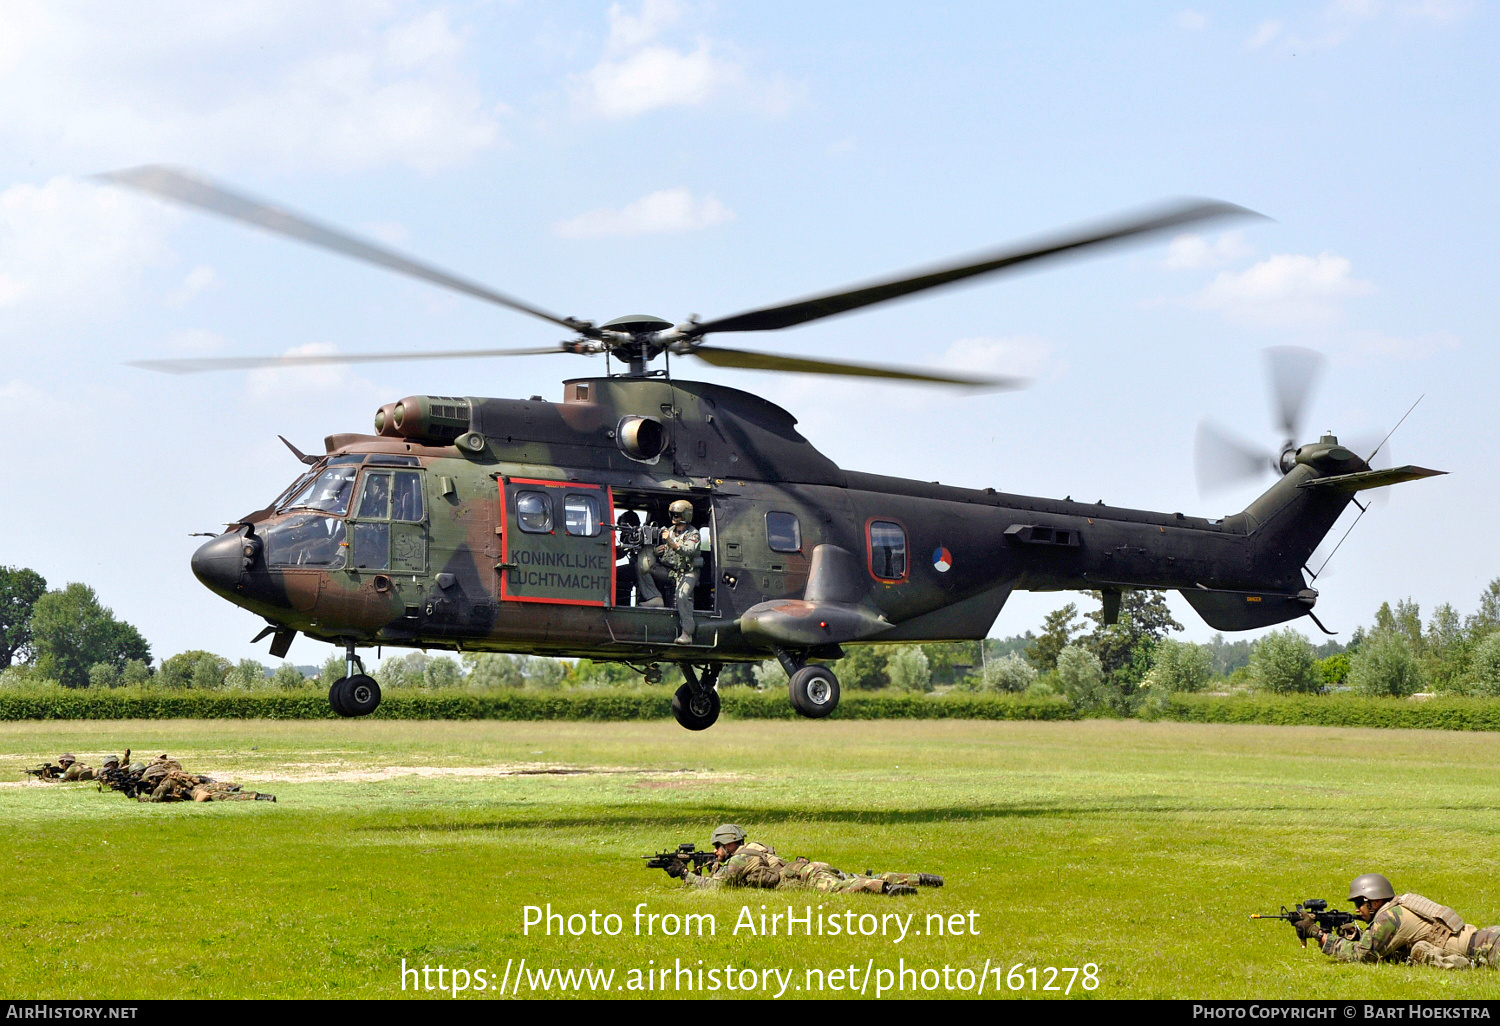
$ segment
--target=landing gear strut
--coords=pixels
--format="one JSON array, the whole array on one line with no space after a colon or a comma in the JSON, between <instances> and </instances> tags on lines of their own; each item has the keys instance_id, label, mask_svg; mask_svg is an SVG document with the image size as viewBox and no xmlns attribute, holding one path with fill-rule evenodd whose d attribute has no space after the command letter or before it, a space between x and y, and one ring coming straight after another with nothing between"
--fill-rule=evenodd
<instances>
[{"instance_id":1,"label":"landing gear strut","mask_svg":"<svg viewBox=\"0 0 1500 1026\"><path fill-rule=\"evenodd\" d=\"M346 643L346 674L331 685L329 692L329 702L334 711L344 717L356 717L368 715L377 708L381 700L381 690L376 680L365 673L363 664L355 649L354 643Z\"/></svg>"},{"instance_id":2,"label":"landing gear strut","mask_svg":"<svg viewBox=\"0 0 1500 1026\"><path fill-rule=\"evenodd\" d=\"M718 718L722 702L715 686L722 667L722 663L710 663L704 666L701 680L694 666L683 662L680 666L687 681L675 693L672 702L673 715L680 725L690 730L702 730L712 725Z\"/></svg>"},{"instance_id":3,"label":"landing gear strut","mask_svg":"<svg viewBox=\"0 0 1500 1026\"><path fill-rule=\"evenodd\" d=\"M789 677L789 694L790 704L800 715L810 718L823 718L832 713L837 706L840 698L840 687L837 677L827 666L807 663L800 657L784 649L776 649L776 656Z\"/></svg>"}]
</instances>

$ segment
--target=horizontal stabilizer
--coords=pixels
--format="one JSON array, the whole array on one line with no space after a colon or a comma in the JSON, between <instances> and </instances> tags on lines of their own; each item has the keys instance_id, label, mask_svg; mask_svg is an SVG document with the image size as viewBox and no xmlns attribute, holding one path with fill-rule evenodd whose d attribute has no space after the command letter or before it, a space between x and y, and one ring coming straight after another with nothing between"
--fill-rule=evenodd
<instances>
[{"instance_id":1,"label":"horizontal stabilizer","mask_svg":"<svg viewBox=\"0 0 1500 1026\"><path fill-rule=\"evenodd\" d=\"M1448 472L1407 465L1402 467L1364 471L1309 480L1299 484L1303 488L1322 488L1345 493L1350 493L1433 476L1443 475Z\"/></svg>"},{"instance_id":2,"label":"horizontal stabilizer","mask_svg":"<svg viewBox=\"0 0 1500 1026\"><path fill-rule=\"evenodd\" d=\"M1183 589L1180 593L1208 625L1218 630L1239 631L1260 628L1288 621L1307 614L1316 602L1317 592L1309 588L1295 593L1256 592L1209 589L1201 587L1194 589Z\"/></svg>"}]
</instances>

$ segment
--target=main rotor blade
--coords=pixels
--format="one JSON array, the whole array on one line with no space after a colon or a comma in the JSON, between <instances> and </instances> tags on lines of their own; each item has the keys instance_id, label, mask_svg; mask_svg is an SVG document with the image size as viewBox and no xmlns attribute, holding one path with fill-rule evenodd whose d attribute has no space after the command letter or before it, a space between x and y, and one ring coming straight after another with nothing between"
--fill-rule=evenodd
<instances>
[{"instance_id":1,"label":"main rotor blade","mask_svg":"<svg viewBox=\"0 0 1500 1026\"><path fill-rule=\"evenodd\" d=\"M1041 259L1221 217L1234 216L1264 217L1237 205L1217 201L1193 200L1176 203L1156 211L1082 228L1061 235L995 251L964 265L940 268L912 276L869 284L855 289L821 295L781 305L759 309L696 325L694 333L700 335L712 332L773 330L788 327L901 297L984 274L993 273Z\"/></svg>"},{"instance_id":2,"label":"main rotor blade","mask_svg":"<svg viewBox=\"0 0 1500 1026\"><path fill-rule=\"evenodd\" d=\"M372 363L376 362L542 355L569 352L560 346L533 348L357 354L293 354L269 357L200 358L130 361L126 365L143 369L180 375L215 371L286 367Z\"/></svg>"},{"instance_id":3,"label":"main rotor blade","mask_svg":"<svg viewBox=\"0 0 1500 1026\"><path fill-rule=\"evenodd\" d=\"M1307 402L1327 360L1318 352L1300 347L1282 346L1264 349L1272 390L1272 396L1279 418L1278 425L1283 432L1283 437L1295 445L1304 441L1300 434L1301 423Z\"/></svg>"},{"instance_id":4,"label":"main rotor blade","mask_svg":"<svg viewBox=\"0 0 1500 1026\"><path fill-rule=\"evenodd\" d=\"M1195 473L1200 494L1205 494L1241 484L1272 470L1273 454L1233 436L1226 431L1205 420L1199 423L1195 437L1194 454Z\"/></svg>"},{"instance_id":5,"label":"main rotor blade","mask_svg":"<svg viewBox=\"0 0 1500 1026\"><path fill-rule=\"evenodd\" d=\"M690 354L713 365L735 368L878 378L957 386L979 391L1013 390L1025 387L1028 381L1018 378L992 378L937 374L917 369L836 361L816 361L799 357L718 347L700 346L693 349Z\"/></svg>"},{"instance_id":6,"label":"main rotor blade","mask_svg":"<svg viewBox=\"0 0 1500 1026\"><path fill-rule=\"evenodd\" d=\"M319 224L307 218L233 192L213 182L170 167L149 165L99 174L94 178L135 188L183 204L199 207L208 211L473 296L545 320L571 330L580 330L581 322L560 317L493 290L416 261L332 227Z\"/></svg>"}]
</instances>

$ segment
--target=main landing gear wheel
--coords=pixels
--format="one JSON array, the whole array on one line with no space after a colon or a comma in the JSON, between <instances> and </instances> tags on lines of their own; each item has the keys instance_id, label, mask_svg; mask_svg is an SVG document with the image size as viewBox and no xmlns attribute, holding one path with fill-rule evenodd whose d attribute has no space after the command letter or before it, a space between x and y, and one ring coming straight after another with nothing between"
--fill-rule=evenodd
<instances>
[{"instance_id":1,"label":"main landing gear wheel","mask_svg":"<svg viewBox=\"0 0 1500 1026\"><path fill-rule=\"evenodd\" d=\"M345 717L356 717L369 715L377 708L381 700L381 692L378 682L373 678L364 674L358 674L351 677L340 678L330 687L329 696L330 704L336 713Z\"/></svg>"},{"instance_id":2,"label":"main landing gear wheel","mask_svg":"<svg viewBox=\"0 0 1500 1026\"><path fill-rule=\"evenodd\" d=\"M833 712L839 703L840 689L836 675L824 665L808 665L791 674L789 682L789 695L792 706L802 716L810 718L823 718Z\"/></svg>"},{"instance_id":3,"label":"main landing gear wheel","mask_svg":"<svg viewBox=\"0 0 1500 1026\"><path fill-rule=\"evenodd\" d=\"M675 692L672 702L672 712L677 721L684 728L695 731L706 729L716 721L720 713L721 703L720 697L716 690L700 690L689 683L683 685Z\"/></svg>"}]
</instances>

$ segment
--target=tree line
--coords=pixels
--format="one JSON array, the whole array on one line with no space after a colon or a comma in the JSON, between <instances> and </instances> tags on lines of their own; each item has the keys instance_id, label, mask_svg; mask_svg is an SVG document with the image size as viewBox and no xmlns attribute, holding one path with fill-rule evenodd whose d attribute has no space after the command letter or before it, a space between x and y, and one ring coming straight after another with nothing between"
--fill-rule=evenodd
<instances>
[{"instance_id":1,"label":"tree line","mask_svg":"<svg viewBox=\"0 0 1500 1026\"><path fill-rule=\"evenodd\" d=\"M1175 692L1257 690L1275 693L1311 693L1346 690L1368 695L1403 696L1425 691L1447 694L1500 696L1500 577L1481 593L1476 611L1465 616L1445 602L1424 619L1416 601L1382 604L1372 625L1355 630L1346 646L1330 640L1316 646L1293 627L1274 631L1257 640L1227 641L1221 634L1200 645L1171 638L1182 629L1159 592L1127 592L1115 623L1106 625L1099 592L1082 612L1083 597L1048 614L1039 630L1003 639L918 645L853 646L832 666L845 690L928 692L947 690L1012 692L1064 696L1077 707L1131 715ZM253 659L234 661L201 649L178 653L153 666L150 647L136 628L116 618L87 585L75 583L50 591L41 575L28 569L0 567L0 685L51 681L72 688L134 685L211 689L286 689L329 684L345 673L344 655L334 651L321 667L266 666ZM501 654L430 655L417 651L386 658L374 672L384 688L552 688L639 685L642 667L616 663ZM784 688L787 678L776 660L724 666L720 687ZM680 683L677 667L663 665L664 683Z\"/></svg>"}]
</instances>

